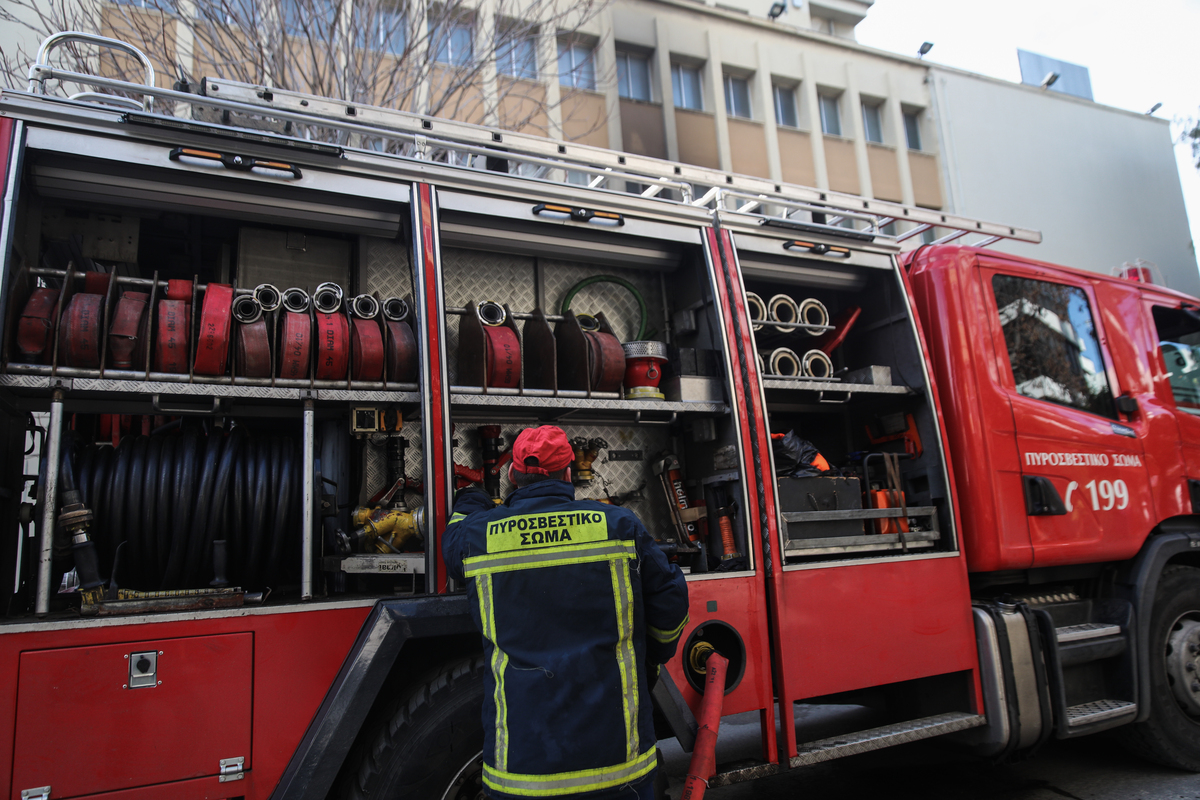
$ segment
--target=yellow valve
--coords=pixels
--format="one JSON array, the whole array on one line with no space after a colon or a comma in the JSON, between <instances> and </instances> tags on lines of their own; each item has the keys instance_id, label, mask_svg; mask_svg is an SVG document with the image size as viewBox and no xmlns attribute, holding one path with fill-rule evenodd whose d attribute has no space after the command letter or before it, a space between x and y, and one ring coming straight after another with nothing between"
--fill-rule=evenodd
<instances>
[{"instance_id":1,"label":"yellow valve","mask_svg":"<svg viewBox=\"0 0 1200 800\"><path fill-rule=\"evenodd\" d=\"M716 651L715 647L709 643L704 641L698 641L691 649L688 655L688 663L692 670L701 674L705 674L707 669L707 661L709 656Z\"/></svg>"},{"instance_id":2,"label":"yellow valve","mask_svg":"<svg viewBox=\"0 0 1200 800\"><path fill-rule=\"evenodd\" d=\"M355 537L362 545L364 550L385 554L390 553L402 552L416 539L421 535L419 515L405 510L359 507L353 512L352 519L356 527Z\"/></svg>"}]
</instances>

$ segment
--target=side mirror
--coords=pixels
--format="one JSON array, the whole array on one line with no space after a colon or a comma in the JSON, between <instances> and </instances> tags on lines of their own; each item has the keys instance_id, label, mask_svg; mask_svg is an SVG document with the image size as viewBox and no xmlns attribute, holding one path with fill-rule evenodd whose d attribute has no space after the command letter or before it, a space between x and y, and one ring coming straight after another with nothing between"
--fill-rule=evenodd
<instances>
[{"instance_id":1,"label":"side mirror","mask_svg":"<svg viewBox=\"0 0 1200 800\"><path fill-rule=\"evenodd\" d=\"M1115 404L1116 408L1119 412L1127 415L1131 415L1136 413L1138 409L1137 399L1129 395L1123 395L1115 398Z\"/></svg>"}]
</instances>

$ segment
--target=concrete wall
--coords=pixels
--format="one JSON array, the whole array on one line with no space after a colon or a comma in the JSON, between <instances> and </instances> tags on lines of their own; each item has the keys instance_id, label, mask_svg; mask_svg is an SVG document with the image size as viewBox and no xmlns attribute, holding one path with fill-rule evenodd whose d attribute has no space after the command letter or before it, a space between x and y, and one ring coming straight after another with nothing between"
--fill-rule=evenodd
<instances>
[{"instance_id":1,"label":"concrete wall","mask_svg":"<svg viewBox=\"0 0 1200 800\"><path fill-rule=\"evenodd\" d=\"M1042 230L1044 239L1040 245L1002 244L997 249L1107 274L1111 268L1140 257L1158 264L1170 288L1200 295L1200 279L1167 121L981 76L935 67L932 71L937 129L946 181L946 209L981 219Z\"/></svg>"}]
</instances>

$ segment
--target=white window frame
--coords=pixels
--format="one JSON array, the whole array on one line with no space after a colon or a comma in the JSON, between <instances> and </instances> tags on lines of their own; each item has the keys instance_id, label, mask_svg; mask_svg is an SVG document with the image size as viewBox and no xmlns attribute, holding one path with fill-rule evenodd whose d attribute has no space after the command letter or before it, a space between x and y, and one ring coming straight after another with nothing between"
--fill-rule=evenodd
<instances>
[{"instance_id":1,"label":"white window frame","mask_svg":"<svg viewBox=\"0 0 1200 800\"><path fill-rule=\"evenodd\" d=\"M507 20L497 26L496 65L498 75L536 82L539 74L537 54L537 28L522 26L519 22ZM528 48L528 54L520 53L524 48Z\"/></svg>"},{"instance_id":2,"label":"white window frame","mask_svg":"<svg viewBox=\"0 0 1200 800\"><path fill-rule=\"evenodd\" d=\"M592 91L596 91L595 56L595 47L582 41L560 38L558 42L558 63L560 84L571 88Z\"/></svg>"},{"instance_id":3,"label":"white window frame","mask_svg":"<svg viewBox=\"0 0 1200 800\"><path fill-rule=\"evenodd\" d=\"M824 135L843 136L840 115L840 95L818 93L818 102L822 132Z\"/></svg>"},{"instance_id":4,"label":"white window frame","mask_svg":"<svg viewBox=\"0 0 1200 800\"><path fill-rule=\"evenodd\" d=\"M797 103L795 87L774 83L772 87L772 95L776 121L777 125L790 128L799 128L799 112ZM787 96L790 100L791 122L783 121L783 105L781 101L781 96Z\"/></svg>"},{"instance_id":5,"label":"white window frame","mask_svg":"<svg viewBox=\"0 0 1200 800\"><path fill-rule=\"evenodd\" d=\"M723 83L727 116L739 119L753 119L750 95L749 79L726 72L723 76ZM738 89L744 89L744 97L738 97ZM744 108L739 106L741 100L744 100Z\"/></svg>"},{"instance_id":6,"label":"white window frame","mask_svg":"<svg viewBox=\"0 0 1200 800\"><path fill-rule=\"evenodd\" d=\"M431 44L436 48L434 61L438 63L458 67L469 66L474 58L474 19L469 17L444 17L430 21ZM455 36L464 32L467 36L466 53L461 52L461 45L455 46Z\"/></svg>"},{"instance_id":7,"label":"white window frame","mask_svg":"<svg viewBox=\"0 0 1200 800\"><path fill-rule=\"evenodd\" d=\"M700 67L690 66L672 61L671 66L673 103L677 109L704 111L703 92L703 82ZM688 85L684 80L685 74L695 74L695 98L689 97ZM690 103L694 100L694 104Z\"/></svg>"},{"instance_id":8,"label":"white window frame","mask_svg":"<svg viewBox=\"0 0 1200 800\"><path fill-rule=\"evenodd\" d=\"M863 132L865 141L878 144L884 144L882 104L862 101Z\"/></svg>"},{"instance_id":9,"label":"white window frame","mask_svg":"<svg viewBox=\"0 0 1200 800\"><path fill-rule=\"evenodd\" d=\"M618 82L618 95L622 98L649 102L653 101L653 96L650 61L649 57L638 53L622 50L617 50L616 55ZM634 71L630 69L632 61L642 62L645 69L645 84L635 88L633 78ZM634 89L644 89L644 96L639 96Z\"/></svg>"},{"instance_id":10,"label":"white window frame","mask_svg":"<svg viewBox=\"0 0 1200 800\"><path fill-rule=\"evenodd\" d=\"M921 112L917 111L903 111L906 145L909 150L922 151L921 132ZM915 148L913 142L914 134L916 139Z\"/></svg>"},{"instance_id":11,"label":"white window frame","mask_svg":"<svg viewBox=\"0 0 1200 800\"><path fill-rule=\"evenodd\" d=\"M404 12L399 6L375 2L356 2L353 12L356 16L354 26L358 40L355 45L358 49L369 50L396 55L403 54L407 48L408 40L407 20Z\"/></svg>"}]
</instances>

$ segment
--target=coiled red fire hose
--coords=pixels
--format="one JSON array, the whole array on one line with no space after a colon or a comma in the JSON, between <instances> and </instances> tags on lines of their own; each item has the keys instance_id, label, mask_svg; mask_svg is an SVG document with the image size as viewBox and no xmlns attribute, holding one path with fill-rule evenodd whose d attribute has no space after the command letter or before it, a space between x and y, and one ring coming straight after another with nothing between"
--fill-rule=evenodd
<instances>
[{"instance_id":1,"label":"coiled red fire hose","mask_svg":"<svg viewBox=\"0 0 1200 800\"><path fill-rule=\"evenodd\" d=\"M169 280L166 298L158 302L156 333L155 360L154 369L159 372L180 374L188 372L187 362L190 333L190 318L192 282L184 280Z\"/></svg>"},{"instance_id":2,"label":"coiled red fire hose","mask_svg":"<svg viewBox=\"0 0 1200 800\"><path fill-rule=\"evenodd\" d=\"M708 657L706 664L707 677L700 713L700 722L685 784L681 796L681 800L701 800L708 785L708 781L715 773L715 750L718 734L725 690L725 677L729 661L714 651Z\"/></svg>"},{"instance_id":3,"label":"coiled red fire hose","mask_svg":"<svg viewBox=\"0 0 1200 800\"><path fill-rule=\"evenodd\" d=\"M521 360L520 345L516 334L512 329L502 326L484 326L485 338L485 351L487 382L490 388L515 388L519 385L521 370Z\"/></svg>"},{"instance_id":4,"label":"coiled red fire hose","mask_svg":"<svg viewBox=\"0 0 1200 800\"><path fill-rule=\"evenodd\" d=\"M59 296L59 290L47 287L38 287L33 290L20 316L17 333L17 344L22 360L27 363L45 363L53 326L53 312Z\"/></svg>"},{"instance_id":5,"label":"coiled red fire hose","mask_svg":"<svg viewBox=\"0 0 1200 800\"><path fill-rule=\"evenodd\" d=\"M258 378L266 378L271 376L271 360L266 318L261 317L254 322L247 324L239 324L237 345L238 359L238 374L245 377Z\"/></svg>"},{"instance_id":6,"label":"coiled red fire hose","mask_svg":"<svg viewBox=\"0 0 1200 800\"><path fill-rule=\"evenodd\" d=\"M282 334L280 338L280 362L279 377L291 379L305 379L308 375L310 352L311 321L308 312L297 313L288 311L284 315Z\"/></svg>"},{"instance_id":7,"label":"coiled red fire hose","mask_svg":"<svg viewBox=\"0 0 1200 800\"><path fill-rule=\"evenodd\" d=\"M339 312L328 313L318 312L316 316L317 328L317 355L316 378L322 380L344 380L347 373L349 335L347 317Z\"/></svg>"},{"instance_id":8,"label":"coiled red fire hose","mask_svg":"<svg viewBox=\"0 0 1200 800\"><path fill-rule=\"evenodd\" d=\"M100 363L100 346L103 310L105 295L87 292L74 294L68 302L60 324L60 361L68 367L87 368L98 368Z\"/></svg>"},{"instance_id":9,"label":"coiled red fire hose","mask_svg":"<svg viewBox=\"0 0 1200 800\"><path fill-rule=\"evenodd\" d=\"M128 370L134 368L145 369L145 358L146 310L149 300L149 295L142 292L126 291L116 305L109 333L109 351L114 369Z\"/></svg>"},{"instance_id":10,"label":"coiled red fire hose","mask_svg":"<svg viewBox=\"0 0 1200 800\"><path fill-rule=\"evenodd\" d=\"M194 365L194 374L205 375L223 375L226 370L229 347L229 337L231 333L233 289L231 285L208 283L201 311L199 332Z\"/></svg>"},{"instance_id":11,"label":"coiled red fire hose","mask_svg":"<svg viewBox=\"0 0 1200 800\"><path fill-rule=\"evenodd\" d=\"M352 379L363 381L382 381L385 352L382 332L376 319L367 319L355 318L353 322L352 337Z\"/></svg>"},{"instance_id":12,"label":"coiled red fire hose","mask_svg":"<svg viewBox=\"0 0 1200 800\"><path fill-rule=\"evenodd\" d=\"M626 367L626 361L624 351L620 342L614 335L601 331L584 331L588 342L588 354L591 371L592 390L599 392L614 392L619 391Z\"/></svg>"},{"instance_id":13,"label":"coiled red fire hose","mask_svg":"<svg viewBox=\"0 0 1200 800\"><path fill-rule=\"evenodd\" d=\"M388 380L398 382L415 382L418 364L415 338L407 321L387 320L387 354Z\"/></svg>"}]
</instances>

